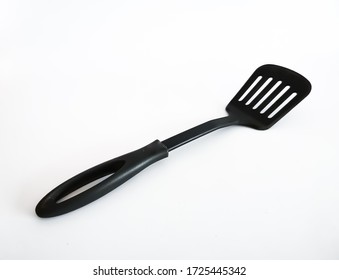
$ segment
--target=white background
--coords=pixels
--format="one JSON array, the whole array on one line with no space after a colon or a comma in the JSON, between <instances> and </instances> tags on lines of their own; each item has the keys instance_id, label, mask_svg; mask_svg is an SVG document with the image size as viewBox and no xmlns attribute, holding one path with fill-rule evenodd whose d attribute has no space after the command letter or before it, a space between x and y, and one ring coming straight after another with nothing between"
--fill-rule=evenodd
<instances>
[{"instance_id":1,"label":"white background","mask_svg":"<svg viewBox=\"0 0 339 280\"><path fill-rule=\"evenodd\" d=\"M0 243L0 259L339 259L339 180L338 176L339 156L338 96L339 58L339 2L334 0L310 1L285 0L281 1L62 1L2 1L0 5ZM171 152L169 158L150 167L105 197L79 210L56 218L40 219L34 213L35 204L50 190L68 178L92 166L145 145L156 139L162 140L204 121L225 115L224 107L257 67L267 62L288 67L306 76L314 86L311 94L282 120L269 130L259 131L242 127L233 127L218 131Z\"/></svg>"}]
</instances>

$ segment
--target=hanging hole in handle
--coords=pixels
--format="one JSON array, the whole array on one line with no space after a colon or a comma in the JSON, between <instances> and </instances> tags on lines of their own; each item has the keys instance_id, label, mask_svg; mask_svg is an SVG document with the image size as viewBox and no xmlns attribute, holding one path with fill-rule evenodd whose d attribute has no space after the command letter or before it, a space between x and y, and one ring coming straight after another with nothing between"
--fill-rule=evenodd
<instances>
[{"instance_id":1,"label":"hanging hole in handle","mask_svg":"<svg viewBox=\"0 0 339 280\"><path fill-rule=\"evenodd\" d=\"M57 200L56 203L58 204L70 199L84 192L98 184L103 181L115 173L111 173L101 178L95 180L81 187L66 195Z\"/></svg>"},{"instance_id":2,"label":"hanging hole in handle","mask_svg":"<svg viewBox=\"0 0 339 280\"><path fill-rule=\"evenodd\" d=\"M118 160L114 159L89 169L81 173L62 184L55 189L59 189L63 184L66 187L63 189L61 188L58 194L55 194L54 203L59 205L62 203L77 197L79 195L95 187L99 184L104 181L111 176L121 169L125 162L124 160ZM69 181L74 180L71 182Z\"/></svg>"}]
</instances>

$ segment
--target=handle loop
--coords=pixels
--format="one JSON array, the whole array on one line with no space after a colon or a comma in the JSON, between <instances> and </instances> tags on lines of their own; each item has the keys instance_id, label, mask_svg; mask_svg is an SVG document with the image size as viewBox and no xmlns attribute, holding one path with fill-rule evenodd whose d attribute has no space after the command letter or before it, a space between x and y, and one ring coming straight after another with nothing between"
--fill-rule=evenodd
<instances>
[{"instance_id":1,"label":"handle loop","mask_svg":"<svg viewBox=\"0 0 339 280\"><path fill-rule=\"evenodd\" d=\"M41 199L37 205L35 210L37 215L43 218L52 217L64 214L77 209L90 203L103 196L122 184L135 175L153 163L168 156L168 148L158 140L157 140L142 148L103 163L89 169L75 176L58 186ZM112 173L112 175L89 189L81 193L61 202L58 201L76 190L88 184Z\"/></svg>"}]
</instances>

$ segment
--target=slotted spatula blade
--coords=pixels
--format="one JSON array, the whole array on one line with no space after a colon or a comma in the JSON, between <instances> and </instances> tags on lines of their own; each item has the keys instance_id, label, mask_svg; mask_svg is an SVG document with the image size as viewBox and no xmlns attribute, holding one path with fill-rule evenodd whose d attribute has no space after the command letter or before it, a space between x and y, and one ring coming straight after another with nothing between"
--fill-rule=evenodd
<instances>
[{"instance_id":1,"label":"slotted spatula blade","mask_svg":"<svg viewBox=\"0 0 339 280\"><path fill-rule=\"evenodd\" d=\"M285 115L309 94L311 90L311 85L309 81L301 75L289 69L275 65L268 64L260 67L255 71L227 106L226 111L232 116L239 120L240 124L263 130L270 128L272 126Z\"/></svg>"}]
</instances>

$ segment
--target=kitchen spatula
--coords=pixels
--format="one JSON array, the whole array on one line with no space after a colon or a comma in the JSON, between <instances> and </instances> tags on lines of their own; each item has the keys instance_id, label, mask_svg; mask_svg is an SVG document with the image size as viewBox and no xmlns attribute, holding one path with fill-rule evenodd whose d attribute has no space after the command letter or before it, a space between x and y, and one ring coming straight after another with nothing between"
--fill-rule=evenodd
<instances>
[{"instance_id":1,"label":"kitchen spatula","mask_svg":"<svg viewBox=\"0 0 339 280\"><path fill-rule=\"evenodd\" d=\"M142 148L103 163L85 171L64 182L43 197L36 207L36 214L40 217L51 217L61 215L77 209L96 200L114 189L153 163L167 157L169 152L178 147L217 129L232 125L240 125L262 130L268 129L278 121L308 95L311 90L311 85L309 81L298 73L283 67L275 65L263 65L257 69L230 102L226 108L228 116L206 122L162 141L157 140ZM90 188L68 199L63 199L86 185L108 175L104 180Z\"/></svg>"}]
</instances>

